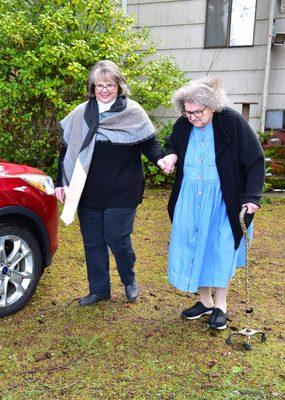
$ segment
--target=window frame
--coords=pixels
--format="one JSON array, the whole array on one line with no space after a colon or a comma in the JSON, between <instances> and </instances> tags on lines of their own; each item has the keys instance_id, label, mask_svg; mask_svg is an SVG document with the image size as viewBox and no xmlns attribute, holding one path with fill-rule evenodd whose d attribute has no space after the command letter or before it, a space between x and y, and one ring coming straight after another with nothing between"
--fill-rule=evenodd
<instances>
[{"instance_id":1,"label":"window frame","mask_svg":"<svg viewBox=\"0 0 285 400\"><path fill-rule=\"evenodd\" d=\"M285 109L280 108L282 109L274 108L276 109L268 109L266 110L265 121L265 129L270 130L279 130L283 131L285 128ZM281 127L277 127L271 128L273 127L268 126L268 113L282 113L282 118Z\"/></svg>"},{"instance_id":2,"label":"window frame","mask_svg":"<svg viewBox=\"0 0 285 400\"><path fill-rule=\"evenodd\" d=\"M204 33L204 49L220 49L235 48L254 47L254 43L256 24L256 17L258 1L256 0L255 1L255 11L254 18L253 37L252 44L248 45L238 45L230 46L230 39L232 15L232 10L233 0L228 0L229 4L229 9L227 25L226 44L225 46L206 46L206 33L208 21L208 17L209 1L211 0L207 0L206 3L206 19Z\"/></svg>"}]
</instances>

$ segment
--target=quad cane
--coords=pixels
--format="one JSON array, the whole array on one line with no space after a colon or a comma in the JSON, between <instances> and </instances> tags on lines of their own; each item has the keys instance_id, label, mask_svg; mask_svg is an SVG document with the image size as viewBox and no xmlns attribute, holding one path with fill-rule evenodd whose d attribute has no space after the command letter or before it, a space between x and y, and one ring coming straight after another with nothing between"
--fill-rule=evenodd
<instances>
[{"instance_id":1,"label":"quad cane","mask_svg":"<svg viewBox=\"0 0 285 400\"><path fill-rule=\"evenodd\" d=\"M253 312L253 308L251 305L250 280L250 268L249 263L248 256L250 245L250 240L248 232L246 228L244 217L247 210L246 206L242 208L240 213L239 218L241 226L245 240L245 280L246 302L246 307L245 311L246 315L246 327L235 333L229 334L225 342L230 345L232 342L232 337L241 335L246 337L246 342L242 343L245 350L249 350L252 348L251 341L252 337L256 335L260 337L261 342L266 342L266 337L265 333L259 330L252 329L250 328L251 320L251 315Z\"/></svg>"}]
</instances>

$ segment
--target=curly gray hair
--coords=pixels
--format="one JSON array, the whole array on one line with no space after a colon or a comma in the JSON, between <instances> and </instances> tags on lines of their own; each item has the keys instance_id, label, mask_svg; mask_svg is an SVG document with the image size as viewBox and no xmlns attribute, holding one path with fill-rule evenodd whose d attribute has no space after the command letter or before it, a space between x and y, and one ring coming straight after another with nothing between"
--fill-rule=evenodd
<instances>
[{"instance_id":1,"label":"curly gray hair","mask_svg":"<svg viewBox=\"0 0 285 400\"><path fill-rule=\"evenodd\" d=\"M192 80L186 85L175 91L172 97L172 101L175 108L180 112L184 110L185 102L196 103L207 106L213 110L213 111L220 112L225 108L228 103L227 95L225 89L222 87L221 82L218 78L214 77L207 76L197 80Z\"/></svg>"},{"instance_id":2,"label":"curly gray hair","mask_svg":"<svg viewBox=\"0 0 285 400\"><path fill-rule=\"evenodd\" d=\"M118 92L123 95L131 95L125 79L123 76L121 71L117 64L109 60L101 60L94 65L90 71L87 81L87 93L88 97L95 97L95 86L96 80L101 79L112 77L115 80L119 88Z\"/></svg>"}]
</instances>

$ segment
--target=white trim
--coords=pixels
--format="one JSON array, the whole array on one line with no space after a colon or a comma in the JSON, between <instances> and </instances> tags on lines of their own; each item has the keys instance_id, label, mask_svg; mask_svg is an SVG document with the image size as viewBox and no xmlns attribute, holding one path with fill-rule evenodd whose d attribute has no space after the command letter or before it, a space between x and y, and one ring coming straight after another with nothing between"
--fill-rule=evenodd
<instances>
[{"instance_id":1,"label":"white trim","mask_svg":"<svg viewBox=\"0 0 285 400\"><path fill-rule=\"evenodd\" d=\"M269 86L269 82L271 66L272 39L275 13L276 4L276 0L271 0L270 3L270 7L268 25L268 36L266 56L266 60L264 76L263 94L262 103L261 117L260 126L260 131L263 132L265 128L265 122L266 110L268 98Z\"/></svg>"},{"instance_id":2,"label":"white trim","mask_svg":"<svg viewBox=\"0 0 285 400\"><path fill-rule=\"evenodd\" d=\"M127 15L127 0L122 0L122 6L124 14Z\"/></svg>"}]
</instances>

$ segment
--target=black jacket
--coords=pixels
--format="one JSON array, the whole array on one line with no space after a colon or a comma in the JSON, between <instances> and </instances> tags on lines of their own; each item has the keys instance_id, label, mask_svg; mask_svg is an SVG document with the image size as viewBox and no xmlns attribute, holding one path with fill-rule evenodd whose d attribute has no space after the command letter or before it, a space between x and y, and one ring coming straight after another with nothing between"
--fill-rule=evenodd
<instances>
[{"instance_id":1,"label":"black jacket","mask_svg":"<svg viewBox=\"0 0 285 400\"><path fill-rule=\"evenodd\" d=\"M213 118L214 141L215 145L216 163L220 180L222 193L225 203L235 242L235 248L238 248L242 236L242 232L239 221L239 215L242 204L249 202L259 205L264 181L265 170L263 150L255 134L248 124L241 115L232 109L227 108L220 113L214 113ZM184 160L192 126L193 126L186 117L180 117L175 123L173 127L173 133L167 138L167 149L166 154L176 153L178 157L176 175L168 205L168 213L172 222L176 202L178 197L183 177L183 170ZM253 218L253 214L246 214L246 224L249 225Z\"/></svg>"}]
</instances>

